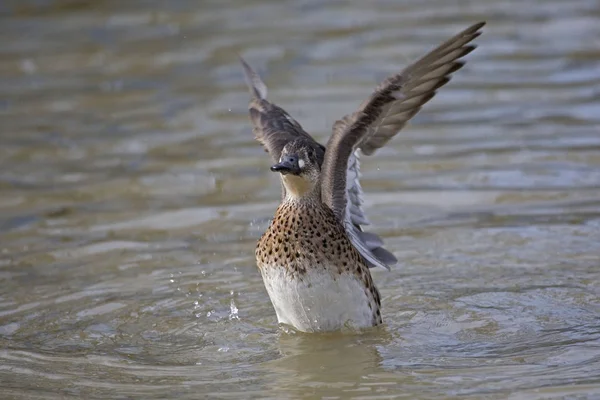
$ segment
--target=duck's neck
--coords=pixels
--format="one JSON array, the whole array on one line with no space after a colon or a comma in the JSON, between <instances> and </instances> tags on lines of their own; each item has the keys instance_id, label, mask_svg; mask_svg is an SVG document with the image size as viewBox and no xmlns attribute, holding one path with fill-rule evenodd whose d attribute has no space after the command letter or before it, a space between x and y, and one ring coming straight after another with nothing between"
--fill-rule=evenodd
<instances>
[{"instance_id":1,"label":"duck's neck","mask_svg":"<svg viewBox=\"0 0 600 400\"><path fill-rule=\"evenodd\" d=\"M320 203L321 199L320 194L320 189L319 185L306 179L305 178L293 175L282 176L282 182L285 189L285 195L284 202L297 203Z\"/></svg>"}]
</instances>

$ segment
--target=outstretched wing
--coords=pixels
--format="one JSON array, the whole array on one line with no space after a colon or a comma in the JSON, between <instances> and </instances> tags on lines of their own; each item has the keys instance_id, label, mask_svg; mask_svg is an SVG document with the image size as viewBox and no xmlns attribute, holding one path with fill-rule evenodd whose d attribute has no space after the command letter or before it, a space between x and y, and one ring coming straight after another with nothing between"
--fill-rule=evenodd
<instances>
[{"instance_id":1,"label":"outstretched wing","mask_svg":"<svg viewBox=\"0 0 600 400\"><path fill-rule=\"evenodd\" d=\"M267 100L267 87L256 72L240 57L240 61L243 67L246 81L248 85L252 98L249 104L249 112L255 138L263 145L265 149L271 156L274 162L278 162L283 148L288 142L301 138L304 139L317 150L317 154L322 162L325 149L322 145L317 142L302 128L300 124L281 108Z\"/></svg>"},{"instance_id":2,"label":"outstretched wing","mask_svg":"<svg viewBox=\"0 0 600 400\"><path fill-rule=\"evenodd\" d=\"M360 151L368 156L384 145L405 126L408 121L433 97L438 89L449 81L451 74L461 68L464 64L460 59L474 50L476 46L468 44L480 35L485 22L481 22L466 29L436 48L401 72L386 79L361 106L358 111L346 116L334 124L332 135L329 140L322 170L322 199L343 223L352 242L371 266L380 266L388 269L396 260L392 254L381 247L383 243L376 235L363 231L361 226L368 223L362 208L362 191L359 180L359 166L358 162Z\"/></svg>"}]
</instances>

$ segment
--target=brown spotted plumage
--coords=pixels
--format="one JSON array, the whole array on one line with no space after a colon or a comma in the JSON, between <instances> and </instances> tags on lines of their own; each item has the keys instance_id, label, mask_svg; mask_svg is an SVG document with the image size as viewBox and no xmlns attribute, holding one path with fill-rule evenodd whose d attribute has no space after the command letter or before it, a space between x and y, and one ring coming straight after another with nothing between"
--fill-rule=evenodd
<instances>
[{"instance_id":1,"label":"brown spotted plumage","mask_svg":"<svg viewBox=\"0 0 600 400\"><path fill-rule=\"evenodd\" d=\"M264 274L269 272L262 271L279 264L288 279L302 282L307 273L307 267L331 276L334 281L340 276L351 276L364 284L364 291L369 301L367 305L372 312L372 326L382 323L380 310L381 304L380 294L373 281L368 267L360 254L351 243L347 236L343 227L330 209L319 202L305 201L307 202L285 202L279 206L268 229L260 239L256 248L256 257L259 270Z\"/></svg>"},{"instance_id":2,"label":"brown spotted plumage","mask_svg":"<svg viewBox=\"0 0 600 400\"><path fill-rule=\"evenodd\" d=\"M255 136L276 163L270 169L280 173L283 191L282 201L268 229L261 238L256 249L257 264L280 323L288 324L307 332L339 330L347 326L361 329L382 323L380 294L373 282L369 268L379 266L389 269L396 261L392 253L383 248L383 240L362 228L369 223L362 209L362 190L359 180L359 154L370 155L390 140L421 109L464 63L461 59L476 47L470 43L481 34L482 22L469 27L433 50L401 72L386 79L357 111L336 122L326 147L318 143L283 109L268 101L266 85L245 61L241 60L252 97L249 110Z\"/></svg>"}]
</instances>

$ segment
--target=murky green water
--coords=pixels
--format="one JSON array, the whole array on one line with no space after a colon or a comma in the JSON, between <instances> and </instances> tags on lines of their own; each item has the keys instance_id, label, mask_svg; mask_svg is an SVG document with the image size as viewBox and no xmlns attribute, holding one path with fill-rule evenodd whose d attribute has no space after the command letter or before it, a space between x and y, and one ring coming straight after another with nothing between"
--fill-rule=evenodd
<instances>
[{"instance_id":1,"label":"murky green water","mask_svg":"<svg viewBox=\"0 0 600 400\"><path fill-rule=\"evenodd\" d=\"M142 1L1 1L0 7L0 387L6 399L64 398L101 399L292 398L521 399L600 398L600 4L593 0L501 1L385 0L369 3L358 1ZM367 210L375 228L401 262L392 272L376 271L373 275L383 295L385 326L360 336L288 334L278 330L274 313L254 264L254 246L278 202L279 185L260 146L253 140L246 114L247 92L236 56L239 52L264 74L272 97L320 139L326 138L335 119L355 109L378 81L459 30L483 18L489 22L469 63L401 135L363 165Z\"/></svg>"}]
</instances>

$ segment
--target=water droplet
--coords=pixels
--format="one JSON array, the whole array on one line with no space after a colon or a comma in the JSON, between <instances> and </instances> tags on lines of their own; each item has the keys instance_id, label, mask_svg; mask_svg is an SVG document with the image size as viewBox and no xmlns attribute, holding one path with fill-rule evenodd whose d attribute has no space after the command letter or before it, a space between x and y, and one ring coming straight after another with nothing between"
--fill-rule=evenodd
<instances>
[{"instance_id":1,"label":"water droplet","mask_svg":"<svg viewBox=\"0 0 600 400\"><path fill-rule=\"evenodd\" d=\"M234 319L239 320L238 311L239 311L233 299L231 299L230 306L230 312L229 319L232 320Z\"/></svg>"}]
</instances>

